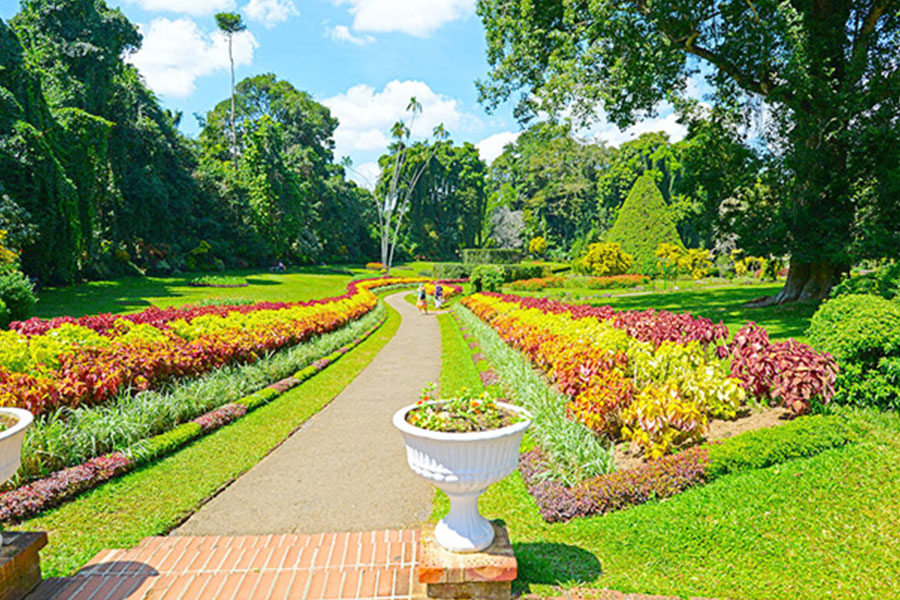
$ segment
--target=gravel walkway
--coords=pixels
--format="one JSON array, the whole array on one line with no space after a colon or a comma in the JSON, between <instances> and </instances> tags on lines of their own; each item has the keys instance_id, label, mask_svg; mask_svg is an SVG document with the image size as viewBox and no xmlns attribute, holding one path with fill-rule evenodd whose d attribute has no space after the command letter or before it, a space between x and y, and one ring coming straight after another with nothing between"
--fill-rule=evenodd
<instances>
[{"instance_id":1,"label":"gravel walkway","mask_svg":"<svg viewBox=\"0 0 900 600\"><path fill-rule=\"evenodd\" d=\"M386 297L386 301L401 314L402 321L397 332L363 371L335 399L269 455L189 518L173 535L236 535L357 531L416 527L430 515L434 489L407 467L403 440L390 421L395 410L416 400L427 382L439 382L441 362L440 326L432 316L419 315L417 309L403 299L409 290ZM329 377L327 369L319 376Z\"/></svg>"}]
</instances>

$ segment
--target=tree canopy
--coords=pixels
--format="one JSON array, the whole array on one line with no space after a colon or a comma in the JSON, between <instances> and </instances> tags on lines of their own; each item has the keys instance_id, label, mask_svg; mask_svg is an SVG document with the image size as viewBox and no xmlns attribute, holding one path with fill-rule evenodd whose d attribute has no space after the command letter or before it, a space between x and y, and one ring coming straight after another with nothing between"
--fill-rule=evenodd
<instances>
[{"instance_id":1,"label":"tree canopy","mask_svg":"<svg viewBox=\"0 0 900 600\"><path fill-rule=\"evenodd\" d=\"M770 145L768 176L753 201L737 205L743 243L765 245L768 252L791 254L791 276L776 302L822 297L852 260L874 250L873 244L855 244L853 233L881 236L880 253L900 243L896 224L888 225L872 210L892 204L887 191L896 189L900 157L886 149L898 142L900 105L900 17L898 0L832 0L821 2L780 1L744 2L713 0L652 3L641 0L583 2L480 0L477 8L487 30L489 77L480 83L481 99L491 108L521 89L516 115L525 120L539 111L554 113L566 111L578 122L591 121L600 109L622 127L655 110L660 102L683 94L689 77L697 74L702 64L717 107L731 107L747 114L763 108L768 126L759 133Z\"/></svg>"}]
</instances>

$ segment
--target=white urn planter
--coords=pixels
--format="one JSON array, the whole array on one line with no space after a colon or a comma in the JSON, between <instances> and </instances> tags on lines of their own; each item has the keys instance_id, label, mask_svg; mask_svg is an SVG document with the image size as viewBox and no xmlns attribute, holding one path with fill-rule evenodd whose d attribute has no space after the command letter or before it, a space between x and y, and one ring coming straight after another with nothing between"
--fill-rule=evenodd
<instances>
[{"instance_id":1,"label":"white urn planter","mask_svg":"<svg viewBox=\"0 0 900 600\"><path fill-rule=\"evenodd\" d=\"M0 433L0 484L4 483L17 472L21 463L21 452L26 430L33 421L33 414L26 410L15 408L0 407L0 416L15 419L16 423ZM4 540L0 534L0 546Z\"/></svg>"},{"instance_id":2,"label":"white urn planter","mask_svg":"<svg viewBox=\"0 0 900 600\"><path fill-rule=\"evenodd\" d=\"M429 480L448 495L450 500L450 512L435 526L435 538L439 545L452 552L478 552L491 545L494 535L493 526L478 512L478 497L492 484L506 477L517 467L520 444L524 433L531 423L531 416L524 408L498 401L497 406L523 416L523 420L502 428L480 432L451 433L426 430L410 424L406 421L407 413L418 406L414 404L404 407L394 414L393 423L403 436L406 446L408 463L414 472Z\"/></svg>"}]
</instances>

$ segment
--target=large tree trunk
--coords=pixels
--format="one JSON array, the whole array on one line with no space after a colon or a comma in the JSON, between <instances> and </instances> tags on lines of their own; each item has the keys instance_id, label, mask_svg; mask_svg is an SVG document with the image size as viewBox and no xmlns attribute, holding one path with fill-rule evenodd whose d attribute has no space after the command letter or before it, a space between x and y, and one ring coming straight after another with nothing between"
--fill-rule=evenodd
<instances>
[{"instance_id":1,"label":"large tree trunk","mask_svg":"<svg viewBox=\"0 0 900 600\"><path fill-rule=\"evenodd\" d=\"M844 270L838 266L826 261L808 263L798 261L792 258L790 262L788 277L782 290L775 296L760 298L747 304L751 307L758 307L813 300L820 300L826 297Z\"/></svg>"}]
</instances>

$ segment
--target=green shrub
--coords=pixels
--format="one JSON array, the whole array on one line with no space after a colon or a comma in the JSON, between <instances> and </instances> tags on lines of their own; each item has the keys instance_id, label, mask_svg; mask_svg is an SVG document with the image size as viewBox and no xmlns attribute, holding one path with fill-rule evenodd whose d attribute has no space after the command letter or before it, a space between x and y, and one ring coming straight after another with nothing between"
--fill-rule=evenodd
<instances>
[{"instance_id":1,"label":"green shrub","mask_svg":"<svg viewBox=\"0 0 900 600\"><path fill-rule=\"evenodd\" d=\"M874 369L866 369L856 363L843 366L835 385L835 395L832 401L841 404L863 407L873 407L883 410L900 410L900 357L885 357L880 360Z\"/></svg>"},{"instance_id":2,"label":"green shrub","mask_svg":"<svg viewBox=\"0 0 900 600\"><path fill-rule=\"evenodd\" d=\"M606 276L621 275L629 272L634 262L633 256L623 251L619 243L596 243L590 245L588 251L580 260L580 272L597 276Z\"/></svg>"},{"instance_id":3,"label":"green shrub","mask_svg":"<svg viewBox=\"0 0 900 600\"><path fill-rule=\"evenodd\" d=\"M476 291L489 291L500 292L507 276L506 270L501 265L479 265L473 269L470 280Z\"/></svg>"},{"instance_id":4,"label":"green shrub","mask_svg":"<svg viewBox=\"0 0 900 600\"><path fill-rule=\"evenodd\" d=\"M9 312L4 301L0 298L0 328L6 329L11 321Z\"/></svg>"},{"instance_id":5,"label":"green shrub","mask_svg":"<svg viewBox=\"0 0 900 600\"><path fill-rule=\"evenodd\" d=\"M742 433L721 443L707 445L709 459L708 476L712 478L738 471L763 468L782 463L792 459L814 456L826 450L842 446L857 439L859 434L841 417L833 416L814 415L801 417L779 426Z\"/></svg>"},{"instance_id":6,"label":"green shrub","mask_svg":"<svg viewBox=\"0 0 900 600\"><path fill-rule=\"evenodd\" d=\"M835 298L841 296L855 294L872 294L880 296L886 299L892 299L900 295L900 263L891 263L880 267L871 273L846 278L833 288L830 297Z\"/></svg>"},{"instance_id":7,"label":"green shrub","mask_svg":"<svg viewBox=\"0 0 900 600\"><path fill-rule=\"evenodd\" d=\"M530 279L544 276L544 266L537 264L517 264L515 265L504 265L499 267L504 271L505 282L510 282L525 279Z\"/></svg>"},{"instance_id":8,"label":"green shrub","mask_svg":"<svg viewBox=\"0 0 900 600\"><path fill-rule=\"evenodd\" d=\"M435 263L433 267L433 277L436 279L457 279L469 277L473 268L473 265L465 265L461 263Z\"/></svg>"},{"instance_id":9,"label":"green shrub","mask_svg":"<svg viewBox=\"0 0 900 600\"><path fill-rule=\"evenodd\" d=\"M856 363L864 368L874 368L882 357L896 355L900 349L900 304L871 294L841 296L824 302L813 316L807 334L814 347L832 353L842 367Z\"/></svg>"},{"instance_id":10,"label":"green shrub","mask_svg":"<svg viewBox=\"0 0 900 600\"><path fill-rule=\"evenodd\" d=\"M175 450L201 434L202 429L200 425L194 422L188 422L180 425L166 432L136 443L126 450L126 454L140 464L150 462Z\"/></svg>"},{"instance_id":11,"label":"green shrub","mask_svg":"<svg viewBox=\"0 0 900 600\"><path fill-rule=\"evenodd\" d=\"M656 261L655 251L661 243L670 243L684 247L664 199L657 186L652 175L648 173L638 178L619 211L615 224L607 235L605 241L619 244L624 251L633 256L634 264L643 269L646 264Z\"/></svg>"},{"instance_id":12,"label":"green shrub","mask_svg":"<svg viewBox=\"0 0 900 600\"><path fill-rule=\"evenodd\" d=\"M511 264L519 262L523 256L520 250L501 248L470 249L462 249L463 264L468 265L497 264Z\"/></svg>"},{"instance_id":13,"label":"green shrub","mask_svg":"<svg viewBox=\"0 0 900 600\"><path fill-rule=\"evenodd\" d=\"M8 312L8 318L12 320L26 320L30 315L33 307L37 300L33 290L33 286L29 279L20 271L14 270L0 273L0 298L3 302Z\"/></svg>"}]
</instances>

